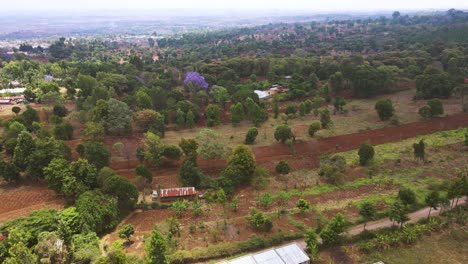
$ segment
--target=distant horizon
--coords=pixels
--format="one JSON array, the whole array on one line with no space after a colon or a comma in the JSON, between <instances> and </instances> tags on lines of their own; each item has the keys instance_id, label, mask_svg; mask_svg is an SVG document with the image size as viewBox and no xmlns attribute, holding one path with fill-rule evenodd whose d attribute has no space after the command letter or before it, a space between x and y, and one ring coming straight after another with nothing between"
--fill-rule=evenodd
<instances>
[{"instance_id":1,"label":"distant horizon","mask_svg":"<svg viewBox=\"0 0 468 264\"><path fill-rule=\"evenodd\" d=\"M260 9L255 9L239 8L235 9L229 8L207 9L175 8L147 9L70 9L50 9L38 10L26 9L18 10L14 9L8 10L0 10L0 14L20 16L25 15L23 16L35 15L37 12L37 16L54 15L58 16L70 14L77 15L99 14L106 13L103 15L148 14L152 13L162 15L168 15L172 16L176 15L183 16L188 16L223 15L222 13L226 12L238 14L253 15L259 15L272 14L280 16L295 15L315 15L338 14L365 14L367 15L385 13L389 14L395 11L399 11L403 15L407 13L444 12L453 9L464 11L468 11L468 7L462 8L450 7L452 8L426 8L404 9L398 9L352 10L324 10L289 9L273 8L258 10Z\"/></svg>"},{"instance_id":2,"label":"distant horizon","mask_svg":"<svg viewBox=\"0 0 468 264\"><path fill-rule=\"evenodd\" d=\"M245 0L229 1L199 0L195 1L189 0L158 1L146 0L82 0L78 1L46 0L39 1L33 0L18 0L9 2L7 5L2 6L2 13L24 11L31 12L68 11L78 12L103 11L161 11L165 10L178 11L190 11L194 12L224 10L250 11L277 10L281 11L324 12L338 13L345 12L359 12L400 11L404 10L409 11L416 11L447 10L451 8L460 9L468 9L468 1L462 0L447 0L443 1L435 0L415 0L411 1L401 0L355 0L351 1L343 0L331 0L323 1L311 0L307 1L301 0L291 0L287 1L279 0Z\"/></svg>"}]
</instances>

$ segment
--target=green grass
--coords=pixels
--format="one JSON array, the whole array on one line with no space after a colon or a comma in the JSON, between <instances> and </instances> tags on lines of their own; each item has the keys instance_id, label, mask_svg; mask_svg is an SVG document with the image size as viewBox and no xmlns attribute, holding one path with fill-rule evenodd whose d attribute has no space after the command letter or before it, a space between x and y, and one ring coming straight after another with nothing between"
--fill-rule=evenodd
<instances>
[{"instance_id":1,"label":"green grass","mask_svg":"<svg viewBox=\"0 0 468 264\"><path fill-rule=\"evenodd\" d=\"M379 252L372 253L369 255L363 257L359 263L373 263L378 261L382 261L387 264L416 264L451 263L468 263L468 247L465 245L468 240L468 227L464 226L456 226L442 232L443 233L424 236L420 241L413 245L395 248Z\"/></svg>"},{"instance_id":2,"label":"green grass","mask_svg":"<svg viewBox=\"0 0 468 264\"><path fill-rule=\"evenodd\" d=\"M424 140L427 150L437 150L443 146L464 141L464 136L466 129L461 128L454 130L439 132L427 135L424 135L396 142L377 145L374 146L375 153L374 162L378 164L387 159L396 160L403 154L412 154L413 150L412 145L420 140ZM348 164L353 165L359 164L358 150L354 150L350 151L338 153L345 158Z\"/></svg>"}]
</instances>

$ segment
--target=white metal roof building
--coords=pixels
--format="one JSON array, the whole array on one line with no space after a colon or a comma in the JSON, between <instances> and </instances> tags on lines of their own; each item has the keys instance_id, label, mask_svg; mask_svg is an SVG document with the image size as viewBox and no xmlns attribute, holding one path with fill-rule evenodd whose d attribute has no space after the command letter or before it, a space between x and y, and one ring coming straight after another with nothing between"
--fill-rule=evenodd
<instances>
[{"instance_id":1,"label":"white metal roof building","mask_svg":"<svg viewBox=\"0 0 468 264\"><path fill-rule=\"evenodd\" d=\"M292 243L285 246L279 247L256 253L251 254L237 258L232 260L227 260L217 264L310 264L310 259L304 252L296 243Z\"/></svg>"}]
</instances>

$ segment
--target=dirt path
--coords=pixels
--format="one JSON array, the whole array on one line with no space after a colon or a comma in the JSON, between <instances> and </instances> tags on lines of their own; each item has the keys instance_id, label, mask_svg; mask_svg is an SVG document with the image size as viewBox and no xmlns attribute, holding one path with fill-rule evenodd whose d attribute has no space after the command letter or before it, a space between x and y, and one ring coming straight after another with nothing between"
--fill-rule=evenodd
<instances>
[{"instance_id":1,"label":"dirt path","mask_svg":"<svg viewBox=\"0 0 468 264\"><path fill-rule=\"evenodd\" d=\"M388 218L377 220L378 221L369 222L366 226L366 230L375 230L392 226L393 222ZM422 219L427 218L429 211L429 207L427 207L408 214L410 220L406 223L415 223ZM349 230L348 229L347 235L356 235L362 232L364 227L364 223L359 225L355 226ZM468 201L466 196L459 199L458 205L464 205ZM436 210L432 209L431 212L431 216L435 216L440 214L440 208ZM455 199L451 201L452 203Z\"/></svg>"}]
</instances>

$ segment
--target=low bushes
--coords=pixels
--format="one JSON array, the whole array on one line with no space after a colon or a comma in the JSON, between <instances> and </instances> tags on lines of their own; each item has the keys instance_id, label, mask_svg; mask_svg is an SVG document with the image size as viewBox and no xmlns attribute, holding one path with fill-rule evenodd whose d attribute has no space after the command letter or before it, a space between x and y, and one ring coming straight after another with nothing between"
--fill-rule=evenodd
<instances>
[{"instance_id":1,"label":"low bushes","mask_svg":"<svg viewBox=\"0 0 468 264\"><path fill-rule=\"evenodd\" d=\"M175 264L202 262L203 261L231 256L256 250L270 247L289 241L302 238L304 234L298 233L279 233L273 235L269 238L254 236L252 239L235 243L229 242L213 245L203 249L196 249L187 251L185 250L178 251L170 256L171 262Z\"/></svg>"}]
</instances>

